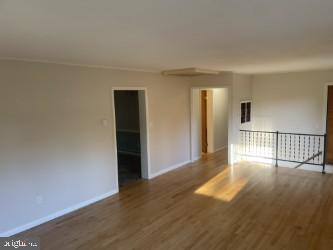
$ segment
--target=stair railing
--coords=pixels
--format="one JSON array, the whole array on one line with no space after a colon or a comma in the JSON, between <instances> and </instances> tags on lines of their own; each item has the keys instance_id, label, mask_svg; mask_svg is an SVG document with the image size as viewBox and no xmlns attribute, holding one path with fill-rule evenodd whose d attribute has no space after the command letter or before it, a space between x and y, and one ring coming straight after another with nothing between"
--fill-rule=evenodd
<instances>
[{"instance_id":1,"label":"stair railing","mask_svg":"<svg viewBox=\"0 0 333 250\"><path fill-rule=\"evenodd\" d=\"M248 130L240 130L241 142L240 155L249 158L253 157L258 158L273 160L275 161L275 166L278 167L280 162L284 162L297 163L295 169L305 164L318 166L322 166L322 173L325 173L327 135L316 134L294 133L264 131Z\"/></svg>"}]
</instances>

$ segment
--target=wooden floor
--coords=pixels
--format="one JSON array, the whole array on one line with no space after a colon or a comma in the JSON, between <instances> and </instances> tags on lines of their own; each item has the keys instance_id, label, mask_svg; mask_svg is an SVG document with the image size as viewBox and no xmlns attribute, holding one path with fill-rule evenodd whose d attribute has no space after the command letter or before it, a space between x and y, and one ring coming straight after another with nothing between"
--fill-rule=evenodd
<instances>
[{"instance_id":1,"label":"wooden floor","mask_svg":"<svg viewBox=\"0 0 333 250\"><path fill-rule=\"evenodd\" d=\"M219 152L197 162L149 181L141 181L124 188L117 195L21 234L20 236L36 236L41 238L42 249L173 249L316 249L333 249L333 176L307 171L245 163L231 167L226 164L225 152Z\"/></svg>"}]
</instances>

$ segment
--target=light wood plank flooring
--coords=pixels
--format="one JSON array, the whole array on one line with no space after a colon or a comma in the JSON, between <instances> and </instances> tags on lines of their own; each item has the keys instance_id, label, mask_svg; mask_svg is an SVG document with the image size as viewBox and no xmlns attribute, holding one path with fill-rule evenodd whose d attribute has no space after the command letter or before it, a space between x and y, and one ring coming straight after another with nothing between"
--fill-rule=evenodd
<instances>
[{"instance_id":1,"label":"light wood plank flooring","mask_svg":"<svg viewBox=\"0 0 333 250\"><path fill-rule=\"evenodd\" d=\"M36 236L41 238L42 249L184 249L333 249L333 182L332 175L285 168L277 168L263 165L244 163L231 167L226 164L226 154L222 151L208 156L199 161L149 181L142 181L123 188L119 194L23 233L19 236Z\"/></svg>"}]
</instances>

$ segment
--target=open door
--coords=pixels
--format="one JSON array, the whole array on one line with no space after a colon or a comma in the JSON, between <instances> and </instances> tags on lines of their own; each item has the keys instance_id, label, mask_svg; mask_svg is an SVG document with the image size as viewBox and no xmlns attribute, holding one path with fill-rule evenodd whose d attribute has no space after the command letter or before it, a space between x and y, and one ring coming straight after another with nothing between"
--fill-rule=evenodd
<instances>
[{"instance_id":1,"label":"open door","mask_svg":"<svg viewBox=\"0 0 333 250\"><path fill-rule=\"evenodd\" d=\"M326 159L326 163L329 164L333 164L333 86L328 86L327 101L327 117L326 126L327 140Z\"/></svg>"},{"instance_id":2,"label":"open door","mask_svg":"<svg viewBox=\"0 0 333 250\"><path fill-rule=\"evenodd\" d=\"M201 93L201 129L202 141L201 139L202 145L202 153L207 153L208 144L207 131L207 92L206 90L202 90Z\"/></svg>"}]
</instances>

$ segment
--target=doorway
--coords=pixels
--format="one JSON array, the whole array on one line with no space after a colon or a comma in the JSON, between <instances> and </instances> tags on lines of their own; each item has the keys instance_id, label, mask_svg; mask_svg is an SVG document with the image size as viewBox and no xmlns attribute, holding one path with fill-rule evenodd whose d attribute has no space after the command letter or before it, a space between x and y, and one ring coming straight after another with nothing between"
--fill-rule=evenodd
<instances>
[{"instance_id":1,"label":"doorway","mask_svg":"<svg viewBox=\"0 0 333 250\"><path fill-rule=\"evenodd\" d=\"M198 88L191 88L191 160L194 161L200 158L203 154L216 152L224 149L228 152L229 117L229 101L230 101L228 88L224 87L210 88Z\"/></svg>"},{"instance_id":2,"label":"doorway","mask_svg":"<svg viewBox=\"0 0 333 250\"><path fill-rule=\"evenodd\" d=\"M326 144L326 163L329 164L333 164L333 86L331 85L330 84L327 88L327 105L326 124L327 141Z\"/></svg>"},{"instance_id":3,"label":"doorway","mask_svg":"<svg viewBox=\"0 0 333 250\"><path fill-rule=\"evenodd\" d=\"M114 89L113 92L114 116L115 120L116 154L117 164L118 184L120 188L143 178L148 178L149 173L148 169L148 142L146 92L145 90L135 89Z\"/></svg>"}]
</instances>

